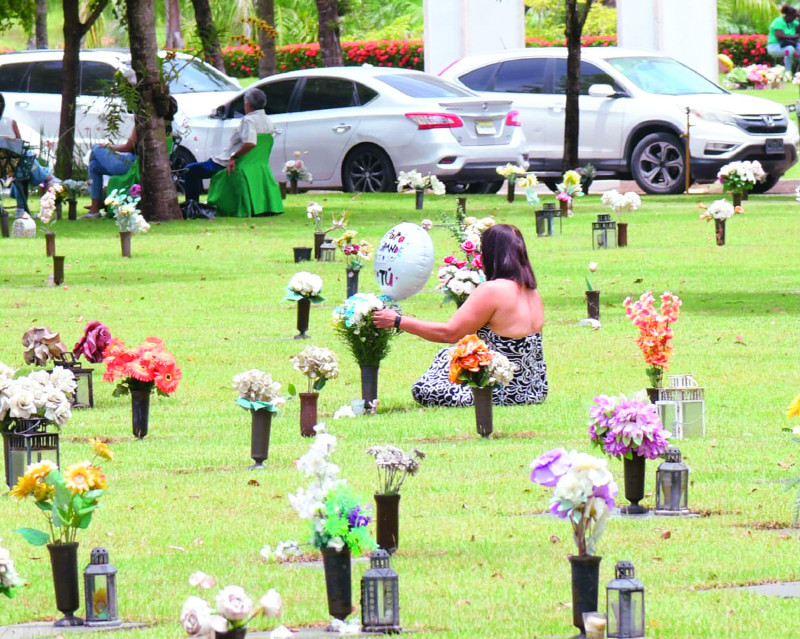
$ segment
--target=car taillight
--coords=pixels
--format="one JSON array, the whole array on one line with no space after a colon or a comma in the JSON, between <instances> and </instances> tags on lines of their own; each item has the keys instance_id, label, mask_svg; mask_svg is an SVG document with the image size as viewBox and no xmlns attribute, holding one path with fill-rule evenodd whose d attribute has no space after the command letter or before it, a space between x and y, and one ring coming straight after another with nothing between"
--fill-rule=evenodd
<instances>
[{"instance_id":1,"label":"car taillight","mask_svg":"<svg viewBox=\"0 0 800 639\"><path fill-rule=\"evenodd\" d=\"M520 114L517 110L513 110L508 112L505 121L505 126L521 126Z\"/></svg>"},{"instance_id":2,"label":"car taillight","mask_svg":"<svg viewBox=\"0 0 800 639\"><path fill-rule=\"evenodd\" d=\"M417 124L419 130L442 128L457 128L463 126L463 122L459 116L447 113L406 113L405 116Z\"/></svg>"}]
</instances>

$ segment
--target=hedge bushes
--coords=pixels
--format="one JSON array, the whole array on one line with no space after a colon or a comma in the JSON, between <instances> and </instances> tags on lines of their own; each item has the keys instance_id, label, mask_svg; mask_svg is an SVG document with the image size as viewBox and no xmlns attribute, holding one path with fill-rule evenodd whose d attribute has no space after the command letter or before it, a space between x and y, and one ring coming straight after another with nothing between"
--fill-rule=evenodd
<instances>
[{"instance_id":1,"label":"hedge bushes","mask_svg":"<svg viewBox=\"0 0 800 639\"><path fill-rule=\"evenodd\" d=\"M744 66L763 63L771 66L778 63L775 59L768 55L766 49L767 35L720 35L718 38L718 52L730 57L735 66Z\"/></svg>"}]
</instances>

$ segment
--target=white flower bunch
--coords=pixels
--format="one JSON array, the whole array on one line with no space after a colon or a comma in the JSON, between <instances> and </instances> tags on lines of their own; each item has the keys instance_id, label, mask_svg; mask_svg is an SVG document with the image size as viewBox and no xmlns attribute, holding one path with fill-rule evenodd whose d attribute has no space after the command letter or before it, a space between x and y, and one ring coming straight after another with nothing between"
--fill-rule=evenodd
<instances>
[{"instance_id":1,"label":"white flower bunch","mask_svg":"<svg viewBox=\"0 0 800 639\"><path fill-rule=\"evenodd\" d=\"M289 502L301 518L313 522L316 532L321 532L325 521L325 500L330 490L345 482L339 476L340 468L331 462L330 458L336 446L336 437L326 432L323 423L315 427L317 434L308 451L297 461L296 468L311 480L306 487L299 487L296 493L288 495Z\"/></svg>"},{"instance_id":2,"label":"white flower bunch","mask_svg":"<svg viewBox=\"0 0 800 639\"><path fill-rule=\"evenodd\" d=\"M118 227L121 232L129 232L134 233L147 232L150 227L137 207L140 198L139 196L133 197L127 192L114 189L104 202L105 206L111 209Z\"/></svg>"},{"instance_id":3,"label":"white flower bunch","mask_svg":"<svg viewBox=\"0 0 800 639\"><path fill-rule=\"evenodd\" d=\"M369 447L366 452L374 457L379 477L379 489L382 494L398 494L407 476L413 476L418 472L421 462L426 456L419 448L413 448L410 454L393 445Z\"/></svg>"},{"instance_id":4,"label":"white flower bunch","mask_svg":"<svg viewBox=\"0 0 800 639\"><path fill-rule=\"evenodd\" d=\"M603 193L601 200L603 205L611 209L614 214L626 212L633 212L637 210L641 204L641 197L636 193L631 191L624 194L621 194L615 190L611 190Z\"/></svg>"},{"instance_id":5,"label":"white flower bunch","mask_svg":"<svg viewBox=\"0 0 800 639\"><path fill-rule=\"evenodd\" d=\"M54 423L60 428L72 417L70 398L75 392L77 386L73 372L61 367L55 367L52 373L44 370L35 371L27 376L12 379L7 377L7 367L3 367L3 375L0 379L0 425L10 425L15 419L28 419L40 417Z\"/></svg>"},{"instance_id":6,"label":"white flower bunch","mask_svg":"<svg viewBox=\"0 0 800 639\"><path fill-rule=\"evenodd\" d=\"M304 297L316 297L321 293L323 285L322 279L320 276L304 271L302 271L295 274L291 279L288 285L290 290Z\"/></svg>"},{"instance_id":7,"label":"white flower bunch","mask_svg":"<svg viewBox=\"0 0 800 639\"><path fill-rule=\"evenodd\" d=\"M496 167L496 173L508 180L515 180L527 174L526 168L512 163L508 163L505 165Z\"/></svg>"},{"instance_id":8,"label":"white flower bunch","mask_svg":"<svg viewBox=\"0 0 800 639\"><path fill-rule=\"evenodd\" d=\"M39 220L45 224L49 224L52 219L56 206L56 192L54 186L49 186L40 199L40 205Z\"/></svg>"},{"instance_id":9,"label":"white flower bunch","mask_svg":"<svg viewBox=\"0 0 800 639\"><path fill-rule=\"evenodd\" d=\"M495 220L491 217L478 218L469 216L464 219L464 224L462 232L464 241L469 241L473 243L475 247L475 252L481 252L481 237L483 232L495 225Z\"/></svg>"},{"instance_id":10,"label":"white flower bunch","mask_svg":"<svg viewBox=\"0 0 800 639\"><path fill-rule=\"evenodd\" d=\"M255 402L268 402L275 408L279 408L285 405L286 399L280 395L281 385L279 382L273 380L270 374L258 369L250 369L233 377L233 387L239 394L241 398L247 400Z\"/></svg>"},{"instance_id":11,"label":"white flower bunch","mask_svg":"<svg viewBox=\"0 0 800 639\"><path fill-rule=\"evenodd\" d=\"M299 542L293 540L280 541L274 550L267 544L261 549L260 554L267 562L283 562L292 557L300 556L302 553Z\"/></svg>"},{"instance_id":12,"label":"white flower bunch","mask_svg":"<svg viewBox=\"0 0 800 639\"><path fill-rule=\"evenodd\" d=\"M507 357L495 351L491 351L492 359L489 366L490 376L486 386L507 386L512 380L516 371L518 370L518 366L509 361Z\"/></svg>"},{"instance_id":13,"label":"white flower bunch","mask_svg":"<svg viewBox=\"0 0 800 639\"><path fill-rule=\"evenodd\" d=\"M430 188L436 196L445 194L445 186L435 175L429 174L425 177L415 169L408 172L400 171L398 176L397 185L397 191L401 192L408 189L420 191Z\"/></svg>"},{"instance_id":14,"label":"white flower bunch","mask_svg":"<svg viewBox=\"0 0 800 639\"><path fill-rule=\"evenodd\" d=\"M439 281L436 289L441 291L448 297L459 300L466 299L485 278L482 272L466 268L459 268L453 265L447 265L440 268L437 274Z\"/></svg>"},{"instance_id":15,"label":"white flower bunch","mask_svg":"<svg viewBox=\"0 0 800 639\"><path fill-rule=\"evenodd\" d=\"M726 220L732 217L737 212L734 206L727 199L718 199L708 206L704 212L700 214L701 219L705 219Z\"/></svg>"},{"instance_id":16,"label":"white flower bunch","mask_svg":"<svg viewBox=\"0 0 800 639\"><path fill-rule=\"evenodd\" d=\"M5 594L8 596L12 596L11 590L23 584L23 580L19 578L13 561L8 550L0 546L0 594Z\"/></svg>"},{"instance_id":17,"label":"white flower bunch","mask_svg":"<svg viewBox=\"0 0 800 639\"><path fill-rule=\"evenodd\" d=\"M757 161L733 161L723 166L719 171L717 177L724 184L731 181L752 186L766 179L767 175L760 163Z\"/></svg>"},{"instance_id":18,"label":"white flower bunch","mask_svg":"<svg viewBox=\"0 0 800 639\"><path fill-rule=\"evenodd\" d=\"M294 155L295 159L287 161L284 165L283 170L284 173L289 180L313 182L313 177L311 173L306 167L304 161L300 158L302 154L298 151L294 151Z\"/></svg>"},{"instance_id":19,"label":"white flower bunch","mask_svg":"<svg viewBox=\"0 0 800 639\"><path fill-rule=\"evenodd\" d=\"M323 347L318 347L312 345L305 348L299 353L289 358L293 365L293 368L307 376L311 380L328 379L335 379L339 375L338 360L336 353L330 349Z\"/></svg>"},{"instance_id":20,"label":"white flower bunch","mask_svg":"<svg viewBox=\"0 0 800 639\"><path fill-rule=\"evenodd\" d=\"M334 309L333 314L334 321L338 323L343 323L350 328L354 328L354 333L358 334L359 330L372 322L371 315L373 311L385 308L385 303L381 298L373 294L357 293L346 300L343 305Z\"/></svg>"}]
</instances>

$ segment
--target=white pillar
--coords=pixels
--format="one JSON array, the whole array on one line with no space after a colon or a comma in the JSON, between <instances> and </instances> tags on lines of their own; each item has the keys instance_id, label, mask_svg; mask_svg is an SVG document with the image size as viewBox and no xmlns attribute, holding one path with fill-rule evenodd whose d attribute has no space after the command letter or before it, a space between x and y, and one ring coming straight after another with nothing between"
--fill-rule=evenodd
<instances>
[{"instance_id":1,"label":"white pillar","mask_svg":"<svg viewBox=\"0 0 800 639\"><path fill-rule=\"evenodd\" d=\"M456 61L467 56L490 52L524 47L524 0L424 0L424 68L427 73L437 74Z\"/></svg>"}]
</instances>

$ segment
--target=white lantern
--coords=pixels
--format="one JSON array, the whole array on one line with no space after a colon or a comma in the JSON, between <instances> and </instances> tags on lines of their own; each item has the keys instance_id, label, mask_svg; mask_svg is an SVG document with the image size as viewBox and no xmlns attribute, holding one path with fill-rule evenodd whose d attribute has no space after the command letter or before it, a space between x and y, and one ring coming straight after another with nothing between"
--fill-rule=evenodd
<instances>
[{"instance_id":1,"label":"white lantern","mask_svg":"<svg viewBox=\"0 0 800 639\"><path fill-rule=\"evenodd\" d=\"M686 375L669 375L669 387L659 388L659 398L656 403L663 426L673 433L674 440L705 437L705 419L704 388L700 387L692 375Z\"/></svg>"}]
</instances>

